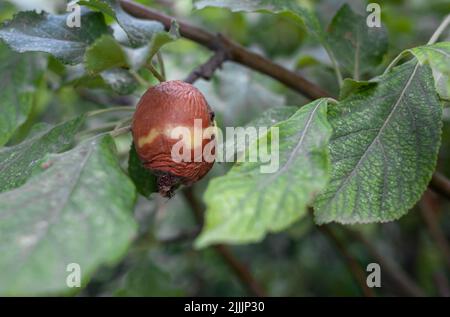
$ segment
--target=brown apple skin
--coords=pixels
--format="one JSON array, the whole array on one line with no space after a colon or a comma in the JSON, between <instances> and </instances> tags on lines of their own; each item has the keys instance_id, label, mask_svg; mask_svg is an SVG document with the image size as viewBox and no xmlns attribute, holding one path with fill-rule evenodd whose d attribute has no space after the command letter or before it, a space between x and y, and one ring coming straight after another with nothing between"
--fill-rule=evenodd
<instances>
[{"instance_id":1,"label":"brown apple skin","mask_svg":"<svg viewBox=\"0 0 450 317\"><path fill-rule=\"evenodd\" d=\"M214 126L214 115L202 93L192 85L182 81L177 80L173 81L167 81L149 88L140 99L133 117L132 128L133 139L137 153L145 168L150 169L158 178L158 190L164 196L173 196L173 191L179 184L190 185L199 180L210 170L215 162L208 162L202 158L200 162L194 162L194 151L197 147L197 153L203 153L203 149L214 137L190 145L191 157L191 162L181 162L173 160L171 153L174 145L181 140L181 136L173 139L170 133L174 127L186 127L193 132L195 119L201 119L201 130Z\"/></svg>"}]
</instances>

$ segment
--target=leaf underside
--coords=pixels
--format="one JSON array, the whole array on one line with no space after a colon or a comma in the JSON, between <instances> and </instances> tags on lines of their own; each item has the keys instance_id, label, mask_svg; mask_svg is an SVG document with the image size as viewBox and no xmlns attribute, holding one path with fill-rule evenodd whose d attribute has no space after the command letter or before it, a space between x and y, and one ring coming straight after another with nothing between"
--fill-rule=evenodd
<instances>
[{"instance_id":1,"label":"leaf underside","mask_svg":"<svg viewBox=\"0 0 450 317\"><path fill-rule=\"evenodd\" d=\"M384 222L397 219L406 213L417 202L430 180L435 167L440 140L442 110L433 85L433 80L430 67L410 62L395 68L390 72L380 77L376 86L369 85L344 99L337 105L330 108L328 116L334 132L330 142L330 150L332 166L332 174L330 183L322 194L318 196L315 206L315 221L320 224L329 222L350 223Z\"/></svg>"},{"instance_id":2,"label":"leaf underside","mask_svg":"<svg viewBox=\"0 0 450 317\"><path fill-rule=\"evenodd\" d=\"M5 147L0 149L0 192L12 189L23 185L31 175L34 168L38 165L40 160L48 154L61 152L69 147L73 141L76 134L84 121L84 115L55 126L47 126L39 130L31 137L19 144L11 147Z\"/></svg>"},{"instance_id":3,"label":"leaf underside","mask_svg":"<svg viewBox=\"0 0 450 317\"><path fill-rule=\"evenodd\" d=\"M136 231L136 226L131 213L135 198L134 186L120 168L115 152L113 139L109 136L84 142L69 152L47 156L36 169L34 176L22 187L0 194L0 280L0 295L28 295L72 293L74 289L67 286L66 279L69 273L65 270L69 263L80 264L83 284L87 281L94 271L102 264L115 262L124 254Z\"/></svg>"}]
</instances>

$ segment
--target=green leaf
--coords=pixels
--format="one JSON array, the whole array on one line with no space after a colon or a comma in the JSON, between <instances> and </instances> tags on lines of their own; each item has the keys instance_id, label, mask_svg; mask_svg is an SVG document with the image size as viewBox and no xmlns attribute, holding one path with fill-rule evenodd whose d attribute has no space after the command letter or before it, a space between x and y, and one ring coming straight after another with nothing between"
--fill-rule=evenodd
<instances>
[{"instance_id":1,"label":"green leaf","mask_svg":"<svg viewBox=\"0 0 450 317\"><path fill-rule=\"evenodd\" d=\"M432 69L435 82L436 89L441 98L446 100L450 100L450 42L442 42L434 44L422 46L414 48L408 50L408 52L412 53L418 60L420 64L429 63Z\"/></svg>"},{"instance_id":2,"label":"green leaf","mask_svg":"<svg viewBox=\"0 0 450 317\"><path fill-rule=\"evenodd\" d=\"M317 38L322 39L323 37L323 30L317 17L307 1L302 0L299 6L298 1L286 0L194 0L195 9L202 9L206 7L216 7L227 8L234 12L244 11L247 12L268 12L285 15L291 18L298 23L304 23L310 32Z\"/></svg>"},{"instance_id":3,"label":"green leaf","mask_svg":"<svg viewBox=\"0 0 450 317\"><path fill-rule=\"evenodd\" d=\"M92 89L101 89L110 90L121 95L128 95L134 92L138 88L139 84L136 79L130 71L124 68L109 68L97 74L89 74L82 63L75 66L69 66L69 75L65 79L65 85L70 84L77 88L78 87L84 87Z\"/></svg>"},{"instance_id":4,"label":"green leaf","mask_svg":"<svg viewBox=\"0 0 450 317\"><path fill-rule=\"evenodd\" d=\"M342 100L348 97L349 95L357 93L362 90L367 88L370 86L376 86L378 82L374 81L357 81L352 79L346 78L348 79L344 79L343 84L340 90L339 99L340 100Z\"/></svg>"},{"instance_id":5,"label":"green leaf","mask_svg":"<svg viewBox=\"0 0 450 317\"><path fill-rule=\"evenodd\" d=\"M213 179L210 183L204 197L207 206L206 223L202 233L196 241L196 247L203 247L215 243L243 243L260 241L267 233L281 231L306 214L307 206L311 204L316 194L327 185L329 171L328 140L331 135L331 128L326 120L327 99L319 99L303 107L288 119L277 124L271 128L267 135L269 139L267 143L273 138L275 129L279 128L279 167L272 173L261 173L260 167L269 163L257 162L248 162L237 164L224 176ZM250 145L249 152L258 149L260 154L264 151L266 136L262 136L259 140ZM271 153L278 151L276 146L271 148ZM277 157L272 157L274 162Z\"/></svg>"},{"instance_id":6,"label":"green leaf","mask_svg":"<svg viewBox=\"0 0 450 317\"><path fill-rule=\"evenodd\" d=\"M115 92L121 95L128 95L134 92L138 88L139 84L133 76L128 70L120 68L113 68L104 71L100 73L100 75L104 82Z\"/></svg>"},{"instance_id":7,"label":"green leaf","mask_svg":"<svg viewBox=\"0 0 450 317\"><path fill-rule=\"evenodd\" d=\"M36 88L36 80L42 73L42 68L37 65L35 56L15 54L4 45L0 43L0 73L2 77L0 84L0 98L1 102L0 111L0 146L4 145L12 136L17 129L26 121L32 109Z\"/></svg>"},{"instance_id":8,"label":"green leaf","mask_svg":"<svg viewBox=\"0 0 450 317\"><path fill-rule=\"evenodd\" d=\"M133 181L136 187L138 192L144 196L144 197L149 198L152 193L157 192L157 186L156 177L147 169L145 169L140 160L135 149L134 142L130 148L129 157L128 168L128 172L130 177Z\"/></svg>"},{"instance_id":9,"label":"green leaf","mask_svg":"<svg viewBox=\"0 0 450 317\"><path fill-rule=\"evenodd\" d=\"M327 31L327 41L336 58L341 66L357 80L361 75L371 70L380 64L388 46L387 31L382 27L368 27L364 16L354 13L348 4L344 4L334 17Z\"/></svg>"},{"instance_id":10,"label":"green leaf","mask_svg":"<svg viewBox=\"0 0 450 317\"><path fill-rule=\"evenodd\" d=\"M370 86L347 97L337 105L330 108L328 117L334 131L330 144L332 167L332 176L329 186L317 199L315 206L315 221L320 224L333 221L341 223L357 223L384 222L397 219L406 213L417 202L431 178L436 162L440 142L442 110L434 89L431 71L428 66L410 62L395 68L390 72L380 77L376 86Z\"/></svg>"},{"instance_id":11,"label":"green leaf","mask_svg":"<svg viewBox=\"0 0 450 317\"><path fill-rule=\"evenodd\" d=\"M108 15L114 18L126 33L132 46L137 47L143 46L149 43L153 36L156 34L164 31L164 26L160 22L140 19L135 18L124 11L118 1L114 0L84 0L78 2L80 4L95 8Z\"/></svg>"},{"instance_id":12,"label":"green leaf","mask_svg":"<svg viewBox=\"0 0 450 317\"><path fill-rule=\"evenodd\" d=\"M81 27L69 27L66 25L68 14L60 15L51 15L44 12L40 14L30 11L17 13L13 19L7 22L0 27L0 38L14 50L20 52L36 51L45 52L51 54L66 64L76 64L82 62L84 53L87 47L97 38L104 34L109 33L109 29L105 23L104 19L101 13L91 12L82 9L81 16Z\"/></svg>"},{"instance_id":13,"label":"green leaf","mask_svg":"<svg viewBox=\"0 0 450 317\"><path fill-rule=\"evenodd\" d=\"M58 153L68 148L72 143L75 135L83 123L85 118L82 116L55 126L43 126L39 129L35 129L32 137L17 145L0 149L0 192L6 191L23 185L31 175L34 168L38 165L40 160L49 153Z\"/></svg>"},{"instance_id":14,"label":"green leaf","mask_svg":"<svg viewBox=\"0 0 450 317\"><path fill-rule=\"evenodd\" d=\"M151 40L149 47L149 54L147 58L149 60L151 60L156 53L161 49L161 47L176 40L180 37L179 30L179 26L177 22L176 21L172 21L171 26L169 32L159 32L154 35Z\"/></svg>"},{"instance_id":15,"label":"green leaf","mask_svg":"<svg viewBox=\"0 0 450 317\"><path fill-rule=\"evenodd\" d=\"M261 127L269 127L274 125L282 121L286 120L290 117L297 111L298 111L298 107L292 106L281 106L275 107L270 109L266 111L261 115L255 119L249 122L246 126Z\"/></svg>"},{"instance_id":16,"label":"green leaf","mask_svg":"<svg viewBox=\"0 0 450 317\"><path fill-rule=\"evenodd\" d=\"M98 39L86 50L85 59L86 70L91 73L97 73L110 68L118 68L127 66L127 60L126 55L119 43L110 35L104 35Z\"/></svg>"},{"instance_id":17,"label":"green leaf","mask_svg":"<svg viewBox=\"0 0 450 317\"><path fill-rule=\"evenodd\" d=\"M253 120L248 123L245 127L253 127L257 128L262 127L266 127L268 128L278 123L287 119L295 113L298 109L297 107L289 106L282 106L278 107L272 108L266 111L260 116ZM227 139L223 145L223 149L225 152L227 158L226 161L234 161L233 157L235 154L239 157L245 154L245 150L248 146L250 144L257 140L257 134L250 134L245 138L237 138Z\"/></svg>"},{"instance_id":18,"label":"green leaf","mask_svg":"<svg viewBox=\"0 0 450 317\"><path fill-rule=\"evenodd\" d=\"M132 216L132 211L135 200L135 190L133 185L120 168L115 152L114 140L109 136L84 142L69 152L51 155L42 161L34 176L22 187L0 194L0 251L2 255L0 259L0 295L39 295L73 293L77 289L69 288L66 283L68 263L76 263L80 265L82 282L86 283L95 270L102 264L114 263L123 256L136 232L136 224Z\"/></svg>"}]
</instances>

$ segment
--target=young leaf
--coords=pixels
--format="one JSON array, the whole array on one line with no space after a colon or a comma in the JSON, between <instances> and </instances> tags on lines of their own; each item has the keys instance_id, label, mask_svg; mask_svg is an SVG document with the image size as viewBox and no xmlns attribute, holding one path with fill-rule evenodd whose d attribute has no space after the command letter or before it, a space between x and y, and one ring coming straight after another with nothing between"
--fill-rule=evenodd
<instances>
[{"instance_id":1,"label":"young leaf","mask_svg":"<svg viewBox=\"0 0 450 317\"><path fill-rule=\"evenodd\" d=\"M129 156L128 168L128 172L130 177L133 181L136 187L138 192L144 196L144 197L149 198L152 193L157 192L157 188L156 177L148 170L144 168L140 160L136 151L133 143L130 149Z\"/></svg>"},{"instance_id":2,"label":"young leaf","mask_svg":"<svg viewBox=\"0 0 450 317\"><path fill-rule=\"evenodd\" d=\"M176 21L172 21L171 26L169 32L160 32L155 34L152 38L149 47L149 54L147 58L150 61L153 57L161 48L163 46L178 39L180 37L179 30L179 26Z\"/></svg>"},{"instance_id":3,"label":"young leaf","mask_svg":"<svg viewBox=\"0 0 450 317\"><path fill-rule=\"evenodd\" d=\"M428 62L432 69L435 82L436 89L441 98L446 100L450 100L450 42L440 42L435 44L422 46L413 48L408 50L410 52L418 59L419 63L423 64Z\"/></svg>"},{"instance_id":4,"label":"young leaf","mask_svg":"<svg viewBox=\"0 0 450 317\"><path fill-rule=\"evenodd\" d=\"M323 37L323 31L319 21L313 11L305 1L300 6L297 1L287 0L194 0L195 9L202 9L206 7L216 7L227 8L234 12L244 11L247 12L268 12L285 15L300 23L304 23L310 32L317 38L322 39Z\"/></svg>"},{"instance_id":5,"label":"young leaf","mask_svg":"<svg viewBox=\"0 0 450 317\"><path fill-rule=\"evenodd\" d=\"M35 93L35 87L37 78L42 73L42 69L36 65L36 61L35 56L15 54L4 45L0 43L0 74L2 74L2 80L0 83L0 98L1 102L0 111L0 146L4 145L12 136L18 127L22 125L26 120L31 111Z\"/></svg>"},{"instance_id":6,"label":"young leaf","mask_svg":"<svg viewBox=\"0 0 450 317\"><path fill-rule=\"evenodd\" d=\"M152 21L134 18L123 10L119 2L115 0L83 0L78 3L90 7L95 8L108 15L114 18L126 33L132 46L137 47L143 46L149 43L153 36L158 33L164 31L164 27L159 21Z\"/></svg>"},{"instance_id":7,"label":"young leaf","mask_svg":"<svg viewBox=\"0 0 450 317\"><path fill-rule=\"evenodd\" d=\"M2 255L0 259L0 295L28 295L73 293L74 289L65 284L68 276L67 266L71 263L77 263L81 269L81 277L83 285L100 265L115 262L123 256L136 232L136 224L131 213L135 199L135 190L133 184L122 171L114 151L114 142L110 135L85 142L68 152L47 156L41 163L34 176L22 187L0 194L0 248Z\"/></svg>"},{"instance_id":8,"label":"young leaf","mask_svg":"<svg viewBox=\"0 0 450 317\"><path fill-rule=\"evenodd\" d=\"M348 73L352 74L354 79L359 79L361 75L372 69L380 64L388 46L387 33L383 27L367 27L366 18L352 11L348 4L344 4L334 17L327 31L327 40L329 45L340 65L346 69Z\"/></svg>"},{"instance_id":9,"label":"young leaf","mask_svg":"<svg viewBox=\"0 0 450 317\"><path fill-rule=\"evenodd\" d=\"M45 52L51 54L66 64L76 64L82 62L85 50L95 39L104 34L110 33L102 14L88 11L89 10L82 10L81 17L81 26L71 28L67 26L67 18L68 14L60 15L51 15L44 12L40 14L30 11L17 13L13 19L7 22L0 27L0 38L14 50L19 52L38 51Z\"/></svg>"},{"instance_id":10,"label":"young leaf","mask_svg":"<svg viewBox=\"0 0 450 317\"><path fill-rule=\"evenodd\" d=\"M316 193L322 190L327 185L329 169L328 142L332 130L326 119L327 99L319 99L303 107L287 120L279 123L273 127L267 135L269 139L274 138L274 128L279 128L279 166L274 172L265 174L261 173L260 167L269 163L255 162L247 162L235 165L227 175L213 179L210 183L205 194L205 201L207 206L206 223L202 233L196 241L196 247L203 247L217 242L231 243L242 243L259 241L269 232L275 232L283 230L300 218L305 215L308 205L312 203ZM262 136L258 141L250 145L249 151L257 149L261 151L266 141L266 136ZM271 148L272 153L278 150L276 146ZM277 161L276 157L272 157L272 161Z\"/></svg>"},{"instance_id":11,"label":"young leaf","mask_svg":"<svg viewBox=\"0 0 450 317\"><path fill-rule=\"evenodd\" d=\"M440 140L442 110L434 89L431 71L428 66L409 62L393 69L392 71L380 77L376 86L369 86L349 96L337 105L330 108L328 117L334 130L333 136L330 142L330 150L332 165L332 177L330 183L322 194L318 196L315 205L315 221L320 224L335 221L341 223L357 223L384 222L397 219L406 213L417 202L430 180L435 167Z\"/></svg>"},{"instance_id":12,"label":"young leaf","mask_svg":"<svg viewBox=\"0 0 450 317\"><path fill-rule=\"evenodd\" d=\"M98 39L86 50L85 59L86 70L91 73L97 73L107 69L114 68L127 67L127 61L125 53L122 48L111 35L104 35Z\"/></svg>"},{"instance_id":13,"label":"young leaf","mask_svg":"<svg viewBox=\"0 0 450 317\"><path fill-rule=\"evenodd\" d=\"M84 121L84 117L82 116L55 126L46 126L40 130L34 133L32 137L15 146L7 147L0 149L0 192L6 191L23 185L31 175L33 169L38 165L40 160L49 153L57 153L66 149L73 141L75 135Z\"/></svg>"}]
</instances>

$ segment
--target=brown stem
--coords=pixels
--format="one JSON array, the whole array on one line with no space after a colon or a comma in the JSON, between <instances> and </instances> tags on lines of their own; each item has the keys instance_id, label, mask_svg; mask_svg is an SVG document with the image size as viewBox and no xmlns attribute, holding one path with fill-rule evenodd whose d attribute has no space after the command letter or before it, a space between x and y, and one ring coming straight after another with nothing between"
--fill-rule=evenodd
<instances>
[{"instance_id":1,"label":"brown stem","mask_svg":"<svg viewBox=\"0 0 450 317\"><path fill-rule=\"evenodd\" d=\"M448 179L443 175L438 172L435 172L429 185L430 188L437 193L449 200L450 200L450 180Z\"/></svg>"},{"instance_id":2,"label":"brown stem","mask_svg":"<svg viewBox=\"0 0 450 317\"><path fill-rule=\"evenodd\" d=\"M424 292L396 263L385 257L380 253L378 251L360 232L346 228L345 227L346 232L350 234L356 240L363 244L369 253L381 267L381 270L386 273L392 282L394 282L403 295L409 296L420 297L425 296Z\"/></svg>"},{"instance_id":3,"label":"brown stem","mask_svg":"<svg viewBox=\"0 0 450 317\"><path fill-rule=\"evenodd\" d=\"M218 244L213 247L222 257L249 292L251 294L255 296L262 297L268 296L263 288L253 276L249 269L235 257L227 246ZM183 190L183 193L191 208L194 214L196 219L199 224L203 224L203 218L204 208L195 196L193 191L193 187L188 187Z\"/></svg>"},{"instance_id":4,"label":"brown stem","mask_svg":"<svg viewBox=\"0 0 450 317\"><path fill-rule=\"evenodd\" d=\"M178 21L180 35L196 42L214 51L224 50L229 52L231 60L251 68L278 80L293 89L312 99L331 96L319 87L298 74L294 73L287 69L258 54L252 52L246 49L237 43L219 34L214 34L201 28L182 21ZM156 20L162 23L168 31L170 28L171 22L174 18L129 0L119 0L124 10L133 16L144 19Z\"/></svg>"},{"instance_id":5,"label":"brown stem","mask_svg":"<svg viewBox=\"0 0 450 317\"><path fill-rule=\"evenodd\" d=\"M362 268L358 261L350 254L343 243L339 239L331 229L331 228L325 225L316 227L330 239L335 245L337 249L343 257L347 263L347 265L356 282L357 282L363 293L367 297L372 297L376 296L373 290L367 286L366 280L366 276L365 272Z\"/></svg>"},{"instance_id":6,"label":"brown stem","mask_svg":"<svg viewBox=\"0 0 450 317\"><path fill-rule=\"evenodd\" d=\"M207 80L211 79L214 73L217 69L221 68L222 64L229 58L229 53L225 50L218 50L207 62L201 65L192 71L184 81L192 84L193 83L200 78Z\"/></svg>"},{"instance_id":7,"label":"brown stem","mask_svg":"<svg viewBox=\"0 0 450 317\"><path fill-rule=\"evenodd\" d=\"M450 247L446 237L440 227L438 218L436 214L438 211L439 206L436 203L436 198L431 191L427 190L422 197L420 203L420 208L422 216L427 227L430 235L435 242L437 247L441 252L447 266L450 270Z\"/></svg>"}]
</instances>

